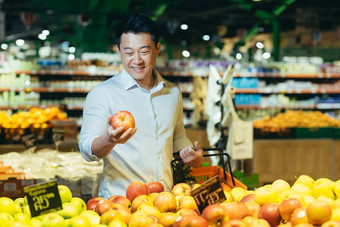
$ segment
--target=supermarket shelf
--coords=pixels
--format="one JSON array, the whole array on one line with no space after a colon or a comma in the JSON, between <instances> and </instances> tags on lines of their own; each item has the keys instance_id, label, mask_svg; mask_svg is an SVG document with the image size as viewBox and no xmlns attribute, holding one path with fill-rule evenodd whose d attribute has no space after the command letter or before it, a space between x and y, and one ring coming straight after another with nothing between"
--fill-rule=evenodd
<instances>
[{"instance_id":1,"label":"supermarket shelf","mask_svg":"<svg viewBox=\"0 0 340 227\"><path fill-rule=\"evenodd\" d=\"M321 109L325 110L332 109L340 109L340 103L317 103L319 104L309 105L297 105L281 106L283 105L277 106L270 106L252 105L235 105L235 107L237 110L248 109Z\"/></svg>"},{"instance_id":2,"label":"supermarket shelf","mask_svg":"<svg viewBox=\"0 0 340 227\"><path fill-rule=\"evenodd\" d=\"M43 93L87 93L92 89L76 88L59 88L45 87L41 87L39 88L25 88L19 89L21 88L15 88L14 91L19 92L17 91L22 91L31 92L31 91ZM9 91L13 90L10 88L0 88L0 92Z\"/></svg>"},{"instance_id":3,"label":"supermarket shelf","mask_svg":"<svg viewBox=\"0 0 340 227\"><path fill-rule=\"evenodd\" d=\"M92 71L76 70L69 69L65 70L11 70L13 71L7 70L0 70L0 73L9 73L13 72L16 74L20 74L25 73L23 74L38 75L67 75L74 76L72 75L81 76L112 76L120 72L118 71L112 70L111 72L110 70L100 71L96 70Z\"/></svg>"},{"instance_id":4,"label":"supermarket shelf","mask_svg":"<svg viewBox=\"0 0 340 227\"><path fill-rule=\"evenodd\" d=\"M71 75L88 76L112 76L120 72L116 70L96 70L90 71L80 70L66 69L64 70L4 70L0 70L0 73L9 73L13 72L17 74L26 73L24 74L39 75L68 75L73 76ZM260 73L244 72L239 73L235 73L235 77L252 77L267 78L265 77L272 78L293 78L297 79L300 78L309 78L313 79L321 78L319 79L326 78L340 78L340 73L291 73L269 72ZM159 69L160 73L165 76L193 77L194 76L206 77L209 76L209 70L201 70L196 72L194 71L185 71L171 70ZM220 73L221 77L224 73Z\"/></svg>"},{"instance_id":5,"label":"supermarket shelf","mask_svg":"<svg viewBox=\"0 0 340 227\"><path fill-rule=\"evenodd\" d=\"M275 90L268 88L236 88L235 93L239 93L258 94L304 94L340 94L340 88L334 89L323 89L325 88L317 89L295 89L279 90Z\"/></svg>"},{"instance_id":6,"label":"supermarket shelf","mask_svg":"<svg viewBox=\"0 0 340 227\"><path fill-rule=\"evenodd\" d=\"M298 78L305 79L318 79L316 78L324 79L328 78L330 79L334 78L335 79L340 78L340 73L255 73L246 72L242 73L238 73L234 76L237 77L250 77L267 78L265 77L272 78L283 78L300 79Z\"/></svg>"}]
</instances>

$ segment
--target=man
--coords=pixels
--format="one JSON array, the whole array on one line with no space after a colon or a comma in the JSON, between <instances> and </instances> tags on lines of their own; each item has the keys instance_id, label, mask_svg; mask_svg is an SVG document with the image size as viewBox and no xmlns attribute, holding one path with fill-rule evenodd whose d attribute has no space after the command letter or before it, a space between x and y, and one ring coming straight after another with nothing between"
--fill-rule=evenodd
<instances>
[{"instance_id":1,"label":"man","mask_svg":"<svg viewBox=\"0 0 340 227\"><path fill-rule=\"evenodd\" d=\"M90 161L104 159L103 177L99 187L99 196L106 198L116 194L125 195L127 187L132 181L139 181L144 182L159 181L163 183L165 190L171 190L173 182L171 163L174 152L180 151L180 156L185 164L194 167L200 167L203 161L203 153L197 142L192 146L190 141L187 137L183 122L183 115L182 94L178 87L168 81L164 80L154 67L161 46L156 25L152 20L143 15L133 15L120 26L116 32L116 39L117 49L121 59L123 67L121 73L105 81L90 91L86 99L83 112L83 122L79 139L79 148L85 160ZM126 110L133 114L136 124L136 128L131 128L124 132L122 127L114 130L110 124L112 115L121 110Z\"/></svg>"}]
</instances>

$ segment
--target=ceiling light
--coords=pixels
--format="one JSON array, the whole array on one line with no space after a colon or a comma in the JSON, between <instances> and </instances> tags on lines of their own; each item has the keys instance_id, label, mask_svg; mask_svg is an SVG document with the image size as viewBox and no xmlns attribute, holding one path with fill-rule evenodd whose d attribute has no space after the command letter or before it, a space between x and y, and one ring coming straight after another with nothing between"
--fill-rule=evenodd
<instances>
[{"instance_id":1,"label":"ceiling light","mask_svg":"<svg viewBox=\"0 0 340 227\"><path fill-rule=\"evenodd\" d=\"M264 44L261 42L256 42L256 47L259 49L263 49L264 48Z\"/></svg>"},{"instance_id":2,"label":"ceiling light","mask_svg":"<svg viewBox=\"0 0 340 227\"><path fill-rule=\"evenodd\" d=\"M68 57L69 60L74 60L75 59L75 55L73 54L69 54Z\"/></svg>"},{"instance_id":3,"label":"ceiling light","mask_svg":"<svg viewBox=\"0 0 340 227\"><path fill-rule=\"evenodd\" d=\"M239 60L242 58L242 54L241 53L237 53L236 55L236 59Z\"/></svg>"},{"instance_id":4,"label":"ceiling light","mask_svg":"<svg viewBox=\"0 0 340 227\"><path fill-rule=\"evenodd\" d=\"M25 42L23 39L17 39L15 43L16 43L17 46L23 46Z\"/></svg>"},{"instance_id":5,"label":"ceiling light","mask_svg":"<svg viewBox=\"0 0 340 227\"><path fill-rule=\"evenodd\" d=\"M6 50L8 47L8 45L4 43L2 44L1 45L1 49Z\"/></svg>"},{"instance_id":6,"label":"ceiling light","mask_svg":"<svg viewBox=\"0 0 340 227\"><path fill-rule=\"evenodd\" d=\"M182 52L182 56L185 57L190 57L190 52L186 50L183 50Z\"/></svg>"},{"instance_id":7,"label":"ceiling light","mask_svg":"<svg viewBox=\"0 0 340 227\"><path fill-rule=\"evenodd\" d=\"M187 24L183 24L179 27L183 30L187 30L188 29L188 25Z\"/></svg>"},{"instance_id":8,"label":"ceiling light","mask_svg":"<svg viewBox=\"0 0 340 227\"><path fill-rule=\"evenodd\" d=\"M69 52L71 53L75 53L76 50L75 47L69 47Z\"/></svg>"},{"instance_id":9,"label":"ceiling light","mask_svg":"<svg viewBox=\"0 0 340 227\"><path fill-rule=\"evenodd\" d=\"M203 35L202 39L205 41L209 41L210 40L210 36L208 35Z\"/></svg>"},{"instance_id":10,"label":"ceiling light","mask_svg":"<svg viewBox=\"0 0 340 227\"><path fill-rule=\"evenodd\" d=\"M38 38L41 40L46 40L47 37L45 37L47 36L41 33L38 35Z\"/></svg>"},{"instance_id":11,"label":"ceiling light","mask_svg":"<svg viewBox=\"0 0 340 227\"><path fill-rule=\"evenodd\" d=\"M271 55L269 52L264 52L262 55L263 58L265 59L269 59Z\"/></svg>"},{"instance_id":12,"label":"ceiling light","mask_svg":"<svg viewBox=\"0 0 340 227\"><path fill-rule=\"evenodd\" d=\"M43 34L46 36L48 36L50 34L49 30L43 30L42 33Z\"/></svg>"}]
</instances>

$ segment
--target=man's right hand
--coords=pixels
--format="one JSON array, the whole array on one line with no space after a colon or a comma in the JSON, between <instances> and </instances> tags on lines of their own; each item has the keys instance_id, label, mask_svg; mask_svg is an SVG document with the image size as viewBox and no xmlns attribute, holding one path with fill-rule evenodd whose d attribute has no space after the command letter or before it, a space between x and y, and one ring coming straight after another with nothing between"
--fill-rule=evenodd
<instances>
[{"instance_id":1,"label":"man's right hand","mask_svg":"<svg viewBox=\"0 0 340 227\"><path fill-rule=\"evenodd\" d=\"M113 129L112 125L111 124L112 116L111 114L108 120L108 124L107 135L113 143L119 144L118 143L122 144L129 140L135 133L137 129L136 127L132 128L130 128L124 132L123 126L116 129Z\"/></svg>"}]
</instances>

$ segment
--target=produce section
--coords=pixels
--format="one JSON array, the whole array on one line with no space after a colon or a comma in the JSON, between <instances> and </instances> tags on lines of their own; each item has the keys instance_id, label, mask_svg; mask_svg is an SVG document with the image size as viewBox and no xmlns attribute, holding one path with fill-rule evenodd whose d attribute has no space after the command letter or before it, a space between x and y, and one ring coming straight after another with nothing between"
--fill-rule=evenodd
<instances>
[{"instance_id":1,"label":"produce section","mask_svg":"<svg viewBox=\"0 0 340 227\"><path fill-rule=\"evenodd\" d=\"M208 203L200 213L194 192L206 183L190 185L184 182L175 184L171 191L165 191L160 182L151 182L145 183L134 181L127 187L125 195L113 195L108 198L94 197L85 200L72 194L71 190L66 185L58 185L57 188L62 205L60 210L32 217L32 204L29 204L26 196L16 198L0 197L0 220L1 226L56 226L60 227L67 226L109 226L132 227L163 226L167 227L196 226L204 227L213 226L318 226L326 227L331 226L340 226L340 180L335 182L326 178L314 179L306 175L300 175L292 185L281 179L277 179L273 183L260 187L255 190L248 190L240 187L226 188L220 186L226 199L217 203Z\"/></svg>"}]
</instances>

